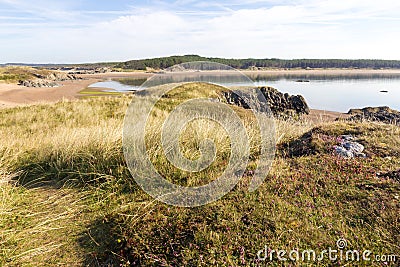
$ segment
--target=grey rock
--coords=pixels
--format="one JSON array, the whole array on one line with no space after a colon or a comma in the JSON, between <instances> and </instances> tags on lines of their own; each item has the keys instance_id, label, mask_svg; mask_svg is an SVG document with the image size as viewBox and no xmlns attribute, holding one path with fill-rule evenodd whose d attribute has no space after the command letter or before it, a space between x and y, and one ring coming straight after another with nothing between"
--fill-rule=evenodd
<instances>
[{"instance_id":1,"label":"grey rock","mask_svg":"<svg viewBox=\"0 0 400 267\"><path fill-rule=\"evenodd\" d=\"M334 149L335 153L339 156L345 158L354 158L354 154L350 151L341 146L335 146Z\"/></svg>"},{"instance_id":2,"label":"grey rock","mask_svg":"<svg viewBox=\"0 0 400 267\"><path fill-rule=\"evenodd\" d=\"M363 145L357 142L351 141L354 140L354 137L350 135L343 135L339 137L341 138L339 139L343 140L340 145L341 146L335 146L334 149L335 153L339 156L345 158L351 158L360 157L365 158L366 156L363 152L365 148Z\"/></svg>"},{"instance_id":3,"label":"grey rock","mask_svg":"<svg viewBox=\"0 0 400 267\"><path fill-rule=\"evenodd\" d=\"M31 81L33 80L19 81L19 85L27 87L36 87L34 88L43 87L58 87L59 85L58 83L50 81L38 79L39 80Z\"/></svg>"},{"instance_id":4,"label":"grey rock","mask_svg":"<svg viewBox=\"0 0 400 267\"><path fill-rule=\"evenodd\" d=\"M80 79L78 77L72 74L59 73L55 72L45 77L44 79L52 81L63 81L76 80Z\"/></svg>"},{"instance_id":5,"label":"grey rock","mask_svg":"<svg viewBox=\"0 0 400 267\"><path fill-rule=\"evenodd\" d=\"M363 152L364 148L364 146L356 142L346 142L342 144L343 147L348 150L355 154L359 154Z\"/></svg>"},{"instance_id":6,"label":"grey rock","mask_svg":"<svg viewBox=\"0 0 400 267\"><path fill-rule=\"evenodd\" d=\"M19 85L27 87L56 87L61 86L56 82L64 81L68 81L82 79L74 75L62 73L54 72L54 73L44 76L40 74L34 74L34 76L38 79L32 80L23 80L19 81Z\"/></svg>"}]
</instances>

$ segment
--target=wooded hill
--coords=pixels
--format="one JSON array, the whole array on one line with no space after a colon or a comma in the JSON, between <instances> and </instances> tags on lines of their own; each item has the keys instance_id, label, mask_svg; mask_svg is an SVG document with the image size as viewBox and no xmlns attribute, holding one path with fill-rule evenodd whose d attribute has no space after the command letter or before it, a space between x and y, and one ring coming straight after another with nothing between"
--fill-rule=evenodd
<instances>
[{"instance_id":1,"label":"wooded hill","mask_svg":"<svg viewBox=\"0 0 400 267\"><path fill-rule=\"evenodd\" d=\"M388 60L366 59L285 59L269 58L271 59L255 59L251 58L245 59L232 59L209 57L204 57L196 55L186 55L182 56L175 56L145 59L132 60L124 62L83 63L81 64L34 64L12 63L0 64L0 67L11 66L27 66L31 67L53 69L70 67L70 68L93 69L105 67L126 70L146 70L147 68L158 69L165 69L178 64L197 61L209 61L224 64L232 67L238 69L269 68L286 69L329 68L352 69L356 68L363 69L400 69L400 60Z\"/></svg>"},{"instance_id":2,"label":"wooded hill","mask_svg":"<svg viewBox=\"0 0 400 267\"><path fill-rule=\"evenodd\" d=\"M133 60L116 64L116 68L139 70L144 70L147 68L160 69L164 69L172 66L178 64L195 61L210 61L225 64L238 69L261 68L285 68L289 69L296 68L355 68L384 69L400 69L400 60L381 60L361 59L357 60L341 59L290 59L292 60L274 58L268 59L236 59L214 58L203 57L196 55L186 55L184 56L174 56L149 59Z\"/></svg>"}]
</instances>

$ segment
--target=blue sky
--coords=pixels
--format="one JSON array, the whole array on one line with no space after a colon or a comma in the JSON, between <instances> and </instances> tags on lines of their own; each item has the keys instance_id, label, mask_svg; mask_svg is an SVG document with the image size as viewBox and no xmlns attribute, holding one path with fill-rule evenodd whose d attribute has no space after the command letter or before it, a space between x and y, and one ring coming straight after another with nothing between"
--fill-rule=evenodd
<instances>
[{"instance_id":1,"label":"blue sky","mask_svg":"<svg viewBox=\"0 0 400 267\"><path fill-rule=\"evenodd\" d=\"M259 58L365 58L400 59L400 0L291 0L195 1L187 0L165 1L111 0L107 1L71 0L66 1L54 0L0 0L0 62L70 63L108 61L123 61L131 59L186 54L199 54L205 56L236 58L254 57Z\"/></svg>"}]
</instances>

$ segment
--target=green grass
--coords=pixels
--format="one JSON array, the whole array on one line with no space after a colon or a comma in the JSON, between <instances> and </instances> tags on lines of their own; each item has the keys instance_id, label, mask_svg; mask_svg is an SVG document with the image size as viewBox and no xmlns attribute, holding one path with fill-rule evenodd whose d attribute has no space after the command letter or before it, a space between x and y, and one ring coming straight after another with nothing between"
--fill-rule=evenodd
<instances>
[{"instance_id":1,"label":"green grass","mask_svg":"<svg viewBox=\"0 0 400 267\"><path fill-rule=\"evenodd\" d=\"M115 91L116 92L110 91L105 91L105 89L99 88L85 88L85 89L79 92L80 98L95 98L101 96L121 96L122 94L122 93Z\"/></svg>"},{"instance_id":2,"label":"green grass","mask_svg":"<svg viewBox=\"0 0 400 267\"><path fill-rule=\"evenodd\" d=\"M400 127L371 123L338 122L315 125L307 121L276 121L278 150L272 169L259 189L252 193L248 193L249 175L254 166L252 161L242 181L227 195L217 202L198 208L177 208L155 201L135 184L124 161L122 150L122 131L124 114L131 100L128 96L115 97L101 97L76 101L0 110L0 176L11 183L0 182L0 266L53 266L58 265L77 266L129 266L257 266L256 253L266 245L272 249L321 249L335 248L338 238L346 238L351 249L368 249L377 254L400 254L400 186L397 181L377 177L375 173L399 169ZM187 157L196 158L198 154L198 140L211 137L220 149L216 163L201 175L183 173L169 164L159 150L159 131L149 131L148 147L153 149L152 159L157 169L178 183L188 185L201 184L213 179L220 173L229 149L225 132L210 122L199 121L191 124L181 135L183 151ZM179 88L161 101L153 113L154 124L162 121L170 109L188 97L199 97L210 91L212 97L217 97L219 89L189 85L189 88ZM366 147L369 157L365 159L342 160L333 155L330 148L336 136L349 133L355 135ZM316 149L315 153L292 157L287 152L288 146L310 130L315 133L312 141ZM234 108L249 124L252 118L248 111ZM252 158L257 156L257 134L253 133ZM324 260L318 266L337 266L346 264ZM360 264L366 266L381 266L377 262ZM281 266L278 260L268 265ZM295 267L304 265L291 262Z\"/></svg>"}]
</instances>

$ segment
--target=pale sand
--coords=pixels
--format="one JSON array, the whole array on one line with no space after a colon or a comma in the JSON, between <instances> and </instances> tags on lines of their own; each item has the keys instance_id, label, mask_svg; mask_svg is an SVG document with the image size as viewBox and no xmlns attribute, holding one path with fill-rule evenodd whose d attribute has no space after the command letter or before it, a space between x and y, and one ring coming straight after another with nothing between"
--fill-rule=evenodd
<instances>
[{"instance_id":1,"label":"pale sand","mask_svg":"<svg viewBox=\"0 0 400 267\"><path fill-rule=\"evenodd\" d=\"M343 113L338 112L321 110L312 109L311 108L310 113L311 114L305 115L305 119L317 124L320 123L330 122L334 121L339 118L344 119L349 117L350 115Z\"/></svg>"},{"instance_id":2,"label":"pale sand","mask_svg":"<svg viewBox=\"0 0 400 267\"><path fill-rule=\"evenodd\" d=\"M146 78L150 77L154 75L153 73L149 73L142 71L139 71L135 72L111 72L107 73L91 74L83 74L79 75L80 77L90 79L111 79L128 78L132 77L133 78Z\"/></svg>"},{"instance_id":3,"label":"pale sand","mask_svg":"<svg viewBox=\"0 0 400 267\"><path fill-rule=\"evenodd\" d=\"M20 85L12 84L0 83L0 108L3 108L29 105L41 103L51 103L59 101L64 99L71 100L76 99L80 91L84 89L91 84L92 84L101 80L92 78L90 79L72 81L58 82L62 85L59 87L48 88L46 87L37 88L18 86Z\"/></svg>"}]
</instances>

